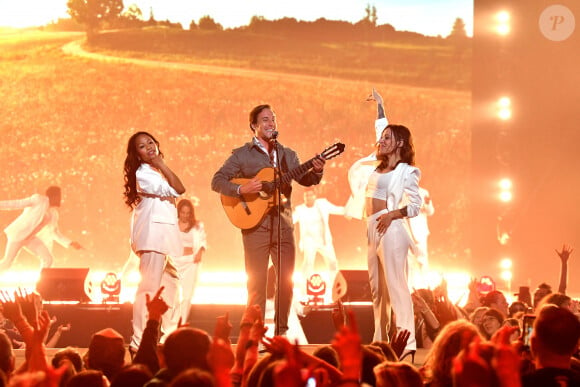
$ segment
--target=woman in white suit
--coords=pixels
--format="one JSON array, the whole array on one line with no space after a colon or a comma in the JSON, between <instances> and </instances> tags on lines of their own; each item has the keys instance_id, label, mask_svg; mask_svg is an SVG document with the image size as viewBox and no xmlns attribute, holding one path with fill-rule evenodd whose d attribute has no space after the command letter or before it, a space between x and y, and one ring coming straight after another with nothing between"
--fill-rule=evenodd
<instances>
[{"instance_id":1,"label":"woman in white suit","mask_svg":"<svg viewBox=\"0 0 580 387\"><path fill-rule=\"evenodd\" d=\"M411 333L403 355L414 354L416 348L414 326L413 304L407 280L407 261L409 249L415 249L405 218L417 216L421 206L419 188L420 170L414 166L414 147L409 129L401 125L387 124L380 95L373 90L373 95L378 102L379 116L375 123L377 138L377 148L375 154L356 162L349 172L349 180L353 191L351 199L347 205L347 213L360 218L362 214L367 214L368 254L367 258L375 324L374 341L388 340L387 334L390 321L388 309L393 308L397 331L406 330Z\"/></svg>"},{"instance_id":2,"label":"woman in white suit","mask_svg":"<svg viewBox=\"0 0 580 387\"><path fill-rule=\"evenodd\" d=\"M133 334L130 344L130 351L138 350L147 318L146 298L145 294L154 294L160 287L164 273L177 281L177 274L171 258L182 254L183 250L177 222L176 198L185 192L185 188L176 174L166 165L159 147L159 142L148 132L137 132L128 140L127 153L124 165L125 189L125 203L133 209L131 227L131 248L140 259L139 267L141 279L137 289L133 310ZM172 299L173 295L166 295L168 299Z\"/></svg>"}]
</instances>

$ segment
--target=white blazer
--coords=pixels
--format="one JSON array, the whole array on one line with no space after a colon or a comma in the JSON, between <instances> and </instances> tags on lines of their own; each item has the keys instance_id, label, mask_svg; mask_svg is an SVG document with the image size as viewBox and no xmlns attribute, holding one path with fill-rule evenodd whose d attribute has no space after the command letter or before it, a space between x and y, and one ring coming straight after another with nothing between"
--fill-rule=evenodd
<instances>
[{"instance_id":1,"label":"white blazer","mask_svg":"<svg viewBox=\"0 0 580 387\"><path fill-rule=\"evenodd\" d=\"M413 217L417 215L421 206L422 201L418 191L418 182L421 174L419 169L404 163L399 163L393 172L397 177L391 179L391 183L388 190L387 205L388 210L391 211L407 206L407 211L408 217ZM371 175L379 163L376 157L376 152L364 158L360 159L353 164L349 170L348 177L351 190L351 195L345 207L345 215L352 218L361 219L369 214L365 214L365 196L367 184ZM377 143L388 123L387 118L380 118L375 121L375 133Z\"/></svg>"}]
</instances>

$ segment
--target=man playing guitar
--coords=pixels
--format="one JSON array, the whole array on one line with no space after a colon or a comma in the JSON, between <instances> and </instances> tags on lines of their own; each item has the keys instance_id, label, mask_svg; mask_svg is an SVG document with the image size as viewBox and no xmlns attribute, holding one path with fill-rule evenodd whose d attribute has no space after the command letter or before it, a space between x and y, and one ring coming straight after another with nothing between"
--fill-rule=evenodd
<instances>
[{"instance_id":1,"label":"man playing guitar","mask_svg":"<svg viewBox=\"0 0 580 387\"><path fill-rule=\"evenodd\" d=\"M241 205L242 211L252 216L256 211L247 205L261 195L275 196L276 186L266 187L263 180L259 175L260 171L274 168L279 169L282 176L287 172L299 170L293 177L300 185L309 186L317 184L321 181L325 161L323 157L318 156L301 166L296 151L277 143L278 153L274 152L277 134L276 116L270 105L258 105L250 112L249 123L254 135L251 141L234 150L219 170L214 174L211 185L213 190L221 194L225 209L228 197ZM256 225L241 226L247 276L248 305L259 305L264 315L265 309L269 258L273 263L281 283L277 283L276 316L276 334L285 334L288 329L288 319L293 293L293 284L292 279L295 262L295 245L290 197L292 188L291 180L283 179L279 188L285 199L281 203L280 263L277 262L278 234L278 202L275 200L266 205L264 214L259 214Z\"/></svg>"}]
</instances>

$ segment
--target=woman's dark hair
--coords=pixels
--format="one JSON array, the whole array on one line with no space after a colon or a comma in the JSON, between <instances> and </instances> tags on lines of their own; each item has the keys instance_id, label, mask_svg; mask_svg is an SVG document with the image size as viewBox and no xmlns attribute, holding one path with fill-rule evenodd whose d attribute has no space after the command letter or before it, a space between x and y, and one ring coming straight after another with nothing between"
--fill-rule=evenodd
<instances>
[{"instance_id":1,"label":"woman's dark hair","mask_svg":"<svg viewBox=\"0 0 580 387\"><path fill-rule=\"evenodd\" d=\"M402 125L392 124L388 124L383 131L383 133L388 129L390 129L396 144L400 141L403 141L403 145L401 148L401 161L410 165L415 165L415 152L411 134L410 130L406 127Z\"/></svg>"},{"instance_id":2,"label":"woman's dark hair","mask_svg":"<svg viewBox=\"0 0 580 387\"><path fill-rule=\"evenodd\" d=\"M190 216L188 220L189 225L185 232L189 232L197 223L196 217L195 216L195 212L193 204L190 200L186 199L182 199L178 202L177 207L177 209L178 215L180 210L184 207L189 207L191 211Z\"/></svg>"},{"instance_id":3,"label":"woman's dark hair","mask_svg":"<svg viewBox=\"0 0 580 387\"><path fill-rule=\"evenodd\" d=\"M254 107L252 110L249 114L249 124L250 128L253 132L255 131L252 125L257 123L257 118L258 116L263 110L268 109L272 110L271 106L268 104L264 104Z\"/></svg>"},{"instance_id":4,"label":"woman's dark hair","mask_svg":"<svg viewBox=\"0 0 580 387\"><path fill-rule=\"evenodd\" d=\"M141 200L138 194L137 190L136 171L143 162L138 155L136 147L136 140L138 136L143 135L149 136L156 144L158 148L159 148L159 143L149 132L139 131L132 135L128 141L127 150L127 155L124 164L124 181L125 179L124 189L125 203L131 208L137 205ZM163 153L159 150L159 155L163 158Z\"/></svg>"}]
</instances>

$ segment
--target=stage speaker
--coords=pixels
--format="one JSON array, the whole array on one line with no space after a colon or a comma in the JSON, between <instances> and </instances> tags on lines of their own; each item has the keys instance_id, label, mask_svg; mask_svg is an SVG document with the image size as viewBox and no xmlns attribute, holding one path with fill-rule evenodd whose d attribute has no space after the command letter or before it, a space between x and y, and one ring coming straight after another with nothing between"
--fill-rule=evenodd
<instances>
[{"instance_id":1,"label":"stage speaker","mask_svg":"<svg viewBox=\"0 0 580 387\"><path fill-rule=\"evenodd\" d=\"M299 318L305 336L309 344L330 344L335 335L336 331L332 317L333 306L322 306L312 307L305 315ZM353 311L357 324L361 338L363 344L370 344L372 340L374 331L374 324L372 303L367 302L360 305L345 305L345 310L349 310Z\"/></svg>"},{"instance_id":2,"label":"stage speaker","mask_svg":"<svg viewBox=\"0 0 580 387\"><path fill-rule=\"evenodd\" d=\"M44 301L71 301L86 302L91 301L85 291L85 281L90 268L44 268L41 272L39 281L36 285L36 290L42 297Z\"/></svg>"},{"instance_id":3,"label":"stage speaker","mask_svg":"<svg viewBox=\"0 0 580 387\"><path fill-rule=\"evenodd\" d=\"M332 298L334 302L338 301L339 299L343 302L371 302L372 299L368 274L368 271L364 270L340 270L337 274L333 286Z\"/></svg>"}]
</instances>

